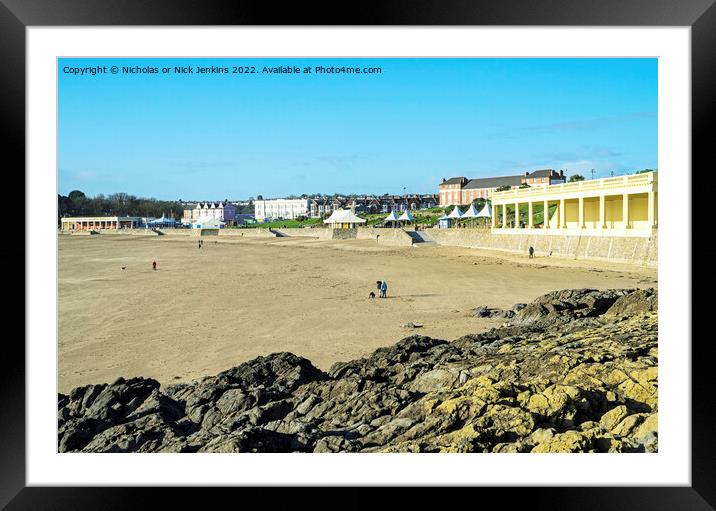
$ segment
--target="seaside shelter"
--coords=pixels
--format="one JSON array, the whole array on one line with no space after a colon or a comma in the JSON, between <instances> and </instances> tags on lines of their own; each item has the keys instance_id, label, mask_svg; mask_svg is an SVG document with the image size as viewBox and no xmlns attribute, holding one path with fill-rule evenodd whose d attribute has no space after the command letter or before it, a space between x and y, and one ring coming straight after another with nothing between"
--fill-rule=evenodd
<instances>
[{"instance_id":1,"label":"seaside shelter","mask_svg":"<svg viewBox=\"0 0 716 511\"><path fill-rule=\"evenodd\" d=\"M407 222L414 223L415 219L408 209L406 209L403 213L398 219L401 222L409 223Z\"/></svg>"},{"instance_id":2,"label":"seaside shelter","mask_svg":"<svg viewBox=\"0 0 716 511\"><path fill-rule=\"evenodd\" d=\"M384 219L384 223L392 223L393 227L397 227L399 220L399 218L395 211L391 211L391 213Z\"/></svg>"},{"instance_id":3,"label":"seaside shelter","mask_svg":"<svg viewBox=\"0 0 716 511\"><path fill-rule=\"evenodd\" d=\"M139 217L97 216L99 217L67 217L61 218L61 229L70 231L81 230L113 230L129 228L137 228L141 220Z\"/></svg>"},{"instance_id":4,"label":"seaside shelter","mask_svg":"<svg viewBox=\"0 0 716 511\"><path fill-rule=\"evenodd\" d=\"M471 204L469 208L463 213L462 218L476 218L478 214L478 212L476 208L474 203L472 204Z\"/></svg>"},{"instance_id":5,"label":"seaside shelter","mask_svg":"<svg viewBox=\"0 0 716 511\"><path fill-rule=\"evenodd\" d=\"M355 228L358 224L362 224L366 222L366 220L359 217L351 210L337 209L332 212L331 216L323 222L333 229L350 229Z\"/></svg>"},{"instance_id":6,"label":"seaside shelter","mask_svg":"<svg viewBox=\"0 0 716 511\"><path fill-rule=\"evenodd\" d=\"M486 202L484 206L480 212L475 216L478 218L492 218L492 209L490 204Z\"/></svg>"},{"instance_id":7,"label":"seaside shelter","mask_svg":"<svg viewBox=\"0 0 716 511\"><path fill-rule=\"evenodd\" d=\"M461 218L467 218L472 219L471 223L474 227L474 219L477 217L478 213L477 208L476 208L474 203L472 203L468 209L464 212Z\"/></svg>"},{"instance_id":8,"label":"seaside shelter","mask_svg":"<svg viewBox=\"0 0 716 511\"><path fill-rule=\"evenodd\" d=\"M456 205L453 210L449 215L447 215L449 218L457 220L463 217L463 213L462 212L457 205Z\"/></svg>"},{"instance_id":9,"label":"seaside shelter","mask_svg":"<svg viewBox=\"0 0 716 511\"><path fill-rule=\"evenodd\" d=\"M476 218L482 218L486 219L483 222L483 226L487 226L489 222L486 220L492 218L492 210L491 206L487 201L484 206L480 212L476 215Z\"/></svg>"},{"instance_id":10,"label":"seaside shelter","mask_svg":"<svg viewBox=\"0 0 716 511\"><path fill-rule=\"evenodd\" d=\"M496 234L524 234L605 236L650 237L658 225L658 171L554 185L544 185L493 193L492 202L495 213L492 218L492 232ZM534 224L535 213L542 213L543 222L541 227ZM526 218L527 222L520 222L520 209ZM498 222L497 212L501 213L501 222Z\"/></svg>"}]
</instances>

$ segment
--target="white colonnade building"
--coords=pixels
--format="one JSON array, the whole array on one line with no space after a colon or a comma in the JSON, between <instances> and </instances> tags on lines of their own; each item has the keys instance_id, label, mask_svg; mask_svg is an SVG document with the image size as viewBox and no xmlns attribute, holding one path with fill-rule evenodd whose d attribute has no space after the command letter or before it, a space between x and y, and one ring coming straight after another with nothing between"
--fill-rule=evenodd
<instances>
[{"instance_id":1,"label":"white colonnade building","mask_svg":"<svg viewBox=\"0 0 716 511\"><path fill-rule=\"evenodd\" d=\"M492 193L492 232L496 234L522 234L616 236L651 236L658 223L658 172L653 172L562 184L536 186ZM535 219L541 212L543 221L537 225Z\"/></svg>"},{"instance_id":2,"label":"white colonnade building","mask_svg":"<svg viewBox=\"0 0 716 511\"><path fill-rule=\"evenodd\" d=\"M65 217L61 218L61 229L70 231L79 230L113 230L127 228L137 228L141 219L137 217L97 216L99 217Z\"/></svg>"}]
</instances>

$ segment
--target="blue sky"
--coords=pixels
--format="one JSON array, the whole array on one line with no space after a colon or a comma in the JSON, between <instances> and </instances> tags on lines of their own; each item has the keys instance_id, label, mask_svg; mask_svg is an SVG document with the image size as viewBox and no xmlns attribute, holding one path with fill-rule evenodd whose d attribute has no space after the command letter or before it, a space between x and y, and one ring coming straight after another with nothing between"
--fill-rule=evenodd
<instances>
[{"instance_id":1,"label":"blue sky","mask_svg":"<svg viewBox=\"0 0 716 511\"><path fill-rule=\"evenodd\" d=\"M58 182L61 195L77 189L91 195L121 192L162 199L213 200L309 193L403 193L436 193L440 179L463 175L470 178L516 174L540 168L565 169L568 174L605 177L657 166L657 59L364 59L60 59L58 65ZM228 66L256 66L257 74L110 74L110 66ZM381 74L261 74L262 68L284 65L382 67ZM107 66L108 74L80 76L63 72L66 67Z\"/></svg>"}]
</instances>

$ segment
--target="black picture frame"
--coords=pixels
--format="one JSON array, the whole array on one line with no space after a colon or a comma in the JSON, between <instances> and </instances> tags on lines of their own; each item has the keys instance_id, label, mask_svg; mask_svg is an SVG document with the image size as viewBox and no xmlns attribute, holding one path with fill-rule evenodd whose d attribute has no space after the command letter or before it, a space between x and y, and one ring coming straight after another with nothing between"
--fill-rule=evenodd
<instances>
[{"instance_id":1,"label":"black picture frame","mask_svg":"<svg viewBox=\"0 0 716 511\"><path fill-rule=\"evenodd\" d=\"M692 167L710 168L707 159L713 140L707 126L716 113L716 7L713 0L539 0L460 0L368 1L357 4L291 3L278 9L273 3L256 1L127 0L0 0L0 42L2 85L0 96L3 140L15 169L25 168L25 29L34 26L190 25L429 25L672 26L691 27L692 115ZM692 357L692 485L688 487L569 487L479 488L479 502L486 503L496 496L502 507L566 509L716 509L716 444L712 439L712 417L716 402L710 383L712 344L708 336L691 343ZM5 338L5 354L0 375L0 506L9 510L28 509L122 509L152 505L137 494L149 491L145 488L115 488L26 487L25 434L25 353L17 335ZM160 489L163 507L186 506L188 490ZM349 490L340 507L373 507L357 488ZM287 496L271 491L271 507L282 507L282 497L293 501L302 499L295 490ZM401 508L425 499L421 491L401 495ZM708 303L693 301L693 318L704 317ZM250 498L242 488L242 500ZM689 343L690 338L671 341ZM680 318L691 325L692 318Z\"/></svg>"}]
</instances>

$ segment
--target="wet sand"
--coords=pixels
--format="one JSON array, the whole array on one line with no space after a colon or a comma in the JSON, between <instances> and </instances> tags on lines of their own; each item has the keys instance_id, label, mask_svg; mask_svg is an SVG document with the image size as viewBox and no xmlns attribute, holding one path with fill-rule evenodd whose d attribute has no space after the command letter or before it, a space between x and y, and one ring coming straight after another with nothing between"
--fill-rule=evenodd
<instances>
[{"instance_id":1,"label":"wet sand","mask_svg":"<svg viewBox=\"0 0 716 511\"><path fill-rule=\"evenodd\" d=\"M200 250L194 238L115 235L83 236L59 236L59 392L66 392L79 385L114 381L117 377L152 376L163 384L186 381L216 373L257 356L285 350L308 358L324 371L334 362L358 358L414 333L449 340L500 325L504 320L472 318L471 310L479 306L510 307L556 289L573 288L656 287L657 270L602 263L549 258L530 259L521 255L454 247L395 248L379 246L370 240L323 241L305 238L206 239ZM367 297L381 278L389 281L388 298L371 300ZM408 322L425 325L413 331L402 327ZM157 261L157 271L152 271L152 261Z\"/></svg>"}]
</instances>

